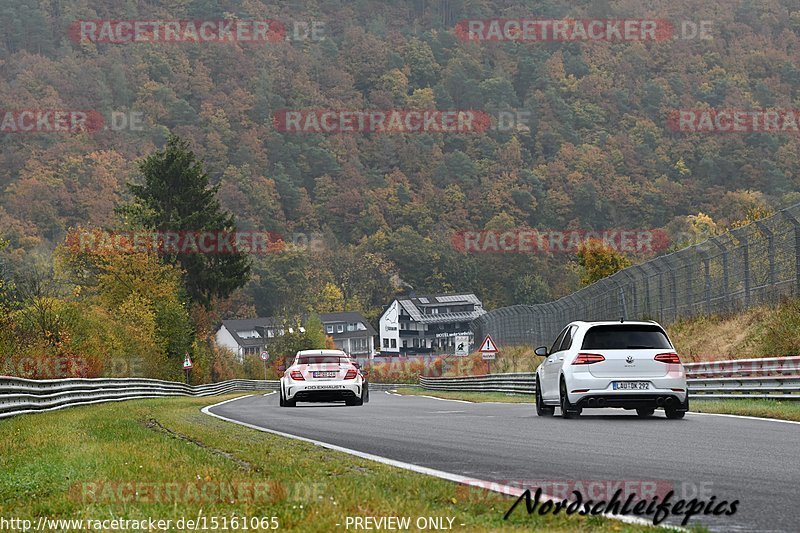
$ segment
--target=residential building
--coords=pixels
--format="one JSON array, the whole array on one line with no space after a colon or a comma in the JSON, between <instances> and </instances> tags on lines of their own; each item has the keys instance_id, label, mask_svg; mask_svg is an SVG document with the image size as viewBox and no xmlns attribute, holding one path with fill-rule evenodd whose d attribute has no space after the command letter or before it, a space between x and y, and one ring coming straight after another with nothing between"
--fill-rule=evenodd
<instances>
[{"instance_id":1,"label":"residential building","mask_svg":"<svg viewBox=\"0 0 800 533\"><path fill-rule=\"evenodd\" d=\"M396 299L386 308L379 321L380 349L381 356L455 353L456 339L469 338L469 344L474 344L469 325L472 320L484 314L482 303L475 295L471 294L449 294L401 297Z\"/></svg>"},{"instance_id":2,"label":"residential building","mask_svg":"<svg viewBox=\"0 0 800 533\"><path fill-rule=\"evenodd\" d=\"M258 354L268 347L270 343L287 332L293 332L295 327L302 332L306 330L301 326L289 325L286 319L275 317L223 320L221 326L215 336L216 344L231 349L242 361L245 355ZM332 338L337 348L360 360L371 359L375 352L375 339L377 332L359 312L319 313L326 335Z\"/></svg>"}]
</instances>

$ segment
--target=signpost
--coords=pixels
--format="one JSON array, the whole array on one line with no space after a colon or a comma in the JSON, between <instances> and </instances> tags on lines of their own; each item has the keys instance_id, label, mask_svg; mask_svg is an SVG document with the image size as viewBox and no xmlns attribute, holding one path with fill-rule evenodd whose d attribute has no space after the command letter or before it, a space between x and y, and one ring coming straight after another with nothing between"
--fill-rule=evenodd
<instances>
[{"instance_id":1,"label":"signpost","mask_svg":"<svg viewBox=\"0 0 800 533\"><path fill-rule=\"evenodd\" d=\"M454 355L461 357L468 356L469 354L470 336L458 336L455 340L455 351Z\"/></svg>"},{"instance_id":2,"label":"signpost","mask_svg":"<svg viewBox=\"0 0 800 533\"><path fill-rule=\"evenodd\" d=\"M264 379L266 382L267 378L267 362L269 358L269 354L267 350L265 348L265 350L261 352L260 357L261 359L264 363Z\"/></svg>"},{"instance_id":3,"label":"signpost","mask_svg":"<svg viewBox=\"0 0 800 533\"><path fill-rule=\"evenodd\" d=\"M183 368L185 372L185 381L187 385L190 383L190 372L193 367L193 363L187 351L183 364Z\"/></svg>"},{"instance_id":4,"label":"signpost","mask_svg":"<svg viewBox=\"0 0 800 533\"><path fill-rule=\"evenodd\" d=\"M499 349L494 341L491 336L492 335L487 335L478 351L482 353L482 358L487 361L487 373L491 374L491 360L494 360Z\"/></svg>"}]
</instances>

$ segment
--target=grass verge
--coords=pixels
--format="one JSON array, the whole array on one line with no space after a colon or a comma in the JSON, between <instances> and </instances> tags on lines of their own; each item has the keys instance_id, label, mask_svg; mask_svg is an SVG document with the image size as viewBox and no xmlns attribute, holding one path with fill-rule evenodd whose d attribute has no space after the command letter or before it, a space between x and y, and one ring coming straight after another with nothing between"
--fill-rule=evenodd
<instances>
[{"instance_id":1,"label":"grass verge","mask_svg":"<svg viewBox=\"0 0 800 533\"><path fill-rule=\"evenodd\" d=\"M203 415L199 408L225 399L220 397L141 400L97 405L0 420L0 517L36 520L41 515L49 518L96 520L195 519L202 515L210 528L212 518L233 524L232 517L240 517L240 526L228 528L242 530L241 517L276 517L281 529L308 531L343 531L346 516L409 516L413 523L419 517L453 517L453 529L469 531L513 531L517 530L623 532L652 531L651 527L627 524L597 517L527 515L519 508L507 522L502 518L513 499L465 488L446 481L367 461L306 443L252 430ZM173 524L169 531L191 529ZM46 530L73 530L50 525ZM268 529L249 527L249 531Z\"/></svg>"},{"instance_id":2,"label":"grass verge","mask_svg":"<svg viewBox=\"0 0 800 533\"><path fill-rule=\"evenodd\" d=\"M704 400L692 397L690 403L691 411L695 412L738 415L796 421L800 421L800 401L784 401L764 399L748 399ZM405 387L397 389L397 393L411 395L423 395L446 399L462 400L474 402L534 403L533 395L512 394L489 392L466 392L432 391L426 390L419 387Z\"/></svg>"},{"instance_id":3,"label":"grass verge","mask_svg":"<svg viewBox=\"0 0 800 533\"><path fill-rule=\"evenodd\" d=\"M764 399L746 399L702 400L695 397L690 400L691 411L707 413L729 414L796 421L800 421L800 401L784 401Z\"/></svg>"}]
</instances>

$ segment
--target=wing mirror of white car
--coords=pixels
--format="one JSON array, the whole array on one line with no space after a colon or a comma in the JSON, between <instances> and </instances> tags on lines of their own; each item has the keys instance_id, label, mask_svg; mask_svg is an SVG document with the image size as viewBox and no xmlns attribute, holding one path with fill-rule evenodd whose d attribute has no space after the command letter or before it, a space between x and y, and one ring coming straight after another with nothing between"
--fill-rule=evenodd
<instances>
[{"instance_id":1,"label":"wing mirror of white car","mask_svg":"<svg viewBox=\"0 0 800 533\"><path fill-rule=\"evenodd\" d=\"M546 346L543 346L536 348L534 352L537 356L543 357L547 357L549 355L549 351L547 347Z\"/></svg>"}]
</instances>

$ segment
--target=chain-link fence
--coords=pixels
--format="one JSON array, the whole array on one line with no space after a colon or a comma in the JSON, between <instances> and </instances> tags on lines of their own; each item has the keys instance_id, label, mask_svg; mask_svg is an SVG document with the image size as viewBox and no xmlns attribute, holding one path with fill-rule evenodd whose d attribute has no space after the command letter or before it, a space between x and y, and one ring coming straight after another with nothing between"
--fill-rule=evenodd
<instances>
[{"instance_id":1,"label":"chain-link fence","mask_svg":"<svg viewBox=\"0 0 800 533\"><path fill-rule=\"evenodd\" d=\"M796 294L800 285L800 203L774 215L700 243L628 268L553 302L536 305L518 305L494 310L473 321L470 326L477 340L490 333L501 346L550 344L561 329L568 323L575 320L652 319L664 324L695 315L729 312L760 304L777 302L782 297Z\"/></svg>"}]
</instances>

